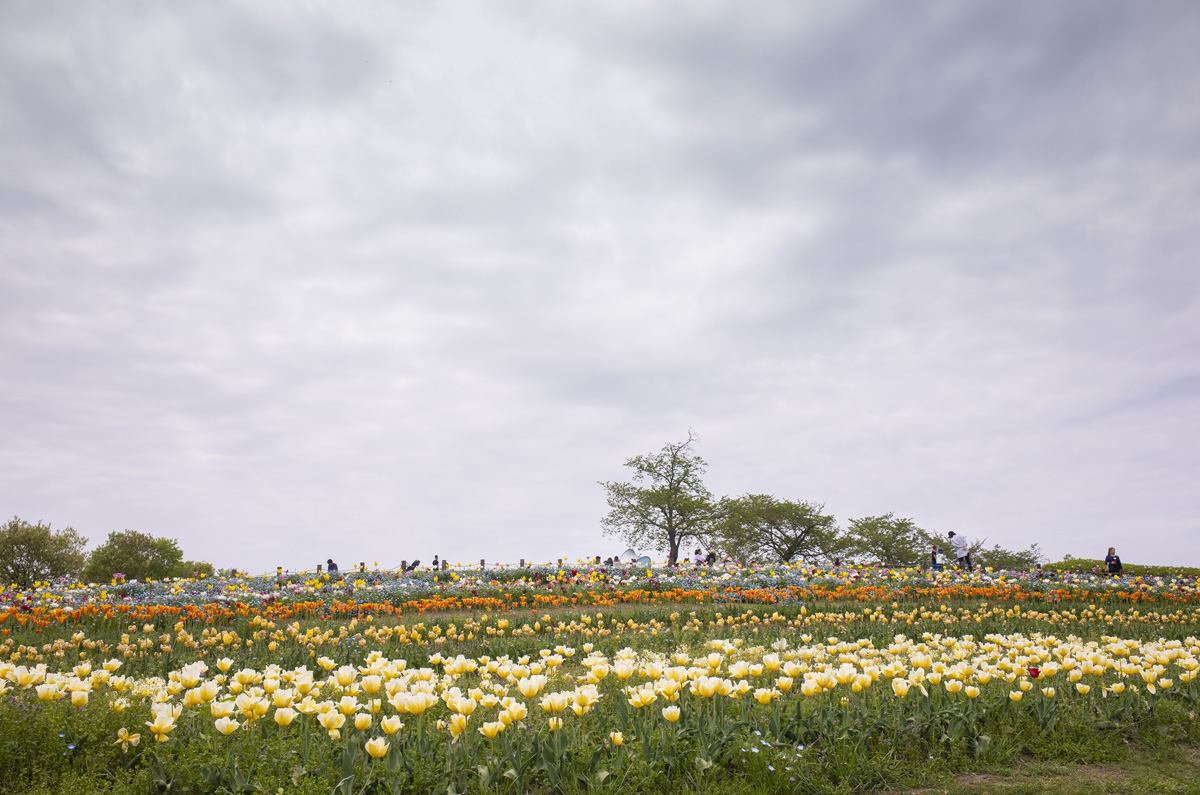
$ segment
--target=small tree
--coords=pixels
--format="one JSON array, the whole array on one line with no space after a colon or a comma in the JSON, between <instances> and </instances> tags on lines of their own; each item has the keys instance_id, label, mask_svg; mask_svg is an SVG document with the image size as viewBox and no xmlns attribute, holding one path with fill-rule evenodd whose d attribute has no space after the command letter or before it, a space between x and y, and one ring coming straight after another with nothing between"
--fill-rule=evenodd
<instances>
[{"instance_id":1,"label":"small tree","mask_svg":"<svg viewBox=\"0 0 1200 795\"><path fill-rule=\"evenodd\" d=\"M70 526L54 532L48 524L40 522L33 524L15 517L0 527L0 577L3 581L0 585L16 584L26 588L34 582L57 578L78 576L86 560L86 539Z\"/></svg>"},{"instance_id":2,"label":"small tree","mask_svg":"<svg viewBox=\"0 0 1200 795\"><path fill-rule=\"evenodd\" d=\"M667 550L669 566L678 562L680 545L686 538L702 539L709 529L714 513L713 497L704 486L701 477L707 467L704 461L690 449L697 437L690 430L688 439L683 443L666 444L658 454L639 455L627 460L624 465L633 470L632 482L600 482L606 491L610 511L601 521L605 534L623 537L632 547L648 547Z\"/></svg>"},{"instance_id":3,"label":"small tree","mask_svg":"<svg viewBox=\"0 0 1200 795\"><path fill-rule=\"evenodd\" d=\"M141 532L126 530L122 532L110 532L106 542L91 553L85 573L90 582L103 582L109 580L117 573L123 574L126 579L148 580L180 575L182 571L183 554L175 540L155 537Z\"/></svg>"},{"instance_id":4,"label":"small tree","mask_svg":"<svg viewBox=\"0 0 1200 795\"><path fill-rule=\"evenodd\" d=\"M719 519L715 531L717 542L725 553L736 559L745 561L790 563L799 557L814 562L819 559L830 559L840 554L841 544L835 518L823 512L825 506L802 501L783 501L769 495L748 494L738 498L723 498L719 505Z\"/></svg>"},{"instance_id":5,"label":"small tree","mask_svg":"<svg viewBox=\"0 0 1200 795\"><path fill-rule=\"evenodd\" d=\"M985 539L977 546L972 543L973 559L979 566L990 567L996 570L1031 570L1041 563L1047 562L1047 558L1036 543L1032 544L1028 549L1020 550L1008 550L997 544L990 549L984 548Z\"/></svg>"}]
</instances>

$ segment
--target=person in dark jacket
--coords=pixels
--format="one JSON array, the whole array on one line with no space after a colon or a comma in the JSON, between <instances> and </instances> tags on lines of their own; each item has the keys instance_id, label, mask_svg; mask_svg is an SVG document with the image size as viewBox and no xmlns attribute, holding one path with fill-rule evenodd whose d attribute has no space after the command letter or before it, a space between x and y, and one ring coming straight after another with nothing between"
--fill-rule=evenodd
<instances>
[{"instance_id":1,"label":"person in dark jacket","mask_svg":"<svg viewBox=\"0 0 1200 795\"><path fill-rule=\"evenodd\" d=\"M1114 547L1110 547L1104 561L1107 568L1108 573L1117 576L1122 575L1122 565L1120 557L1116 553Z\"/></svg>"}]
</instances>

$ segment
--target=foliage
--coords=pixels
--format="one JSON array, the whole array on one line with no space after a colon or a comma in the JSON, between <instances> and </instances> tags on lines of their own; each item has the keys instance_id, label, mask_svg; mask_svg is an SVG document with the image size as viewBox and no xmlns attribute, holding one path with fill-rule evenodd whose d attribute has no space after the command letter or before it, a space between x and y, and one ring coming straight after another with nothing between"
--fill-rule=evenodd
<instances>
[{"instance_id":1,"label":"foliage","mask_svg":"<svg viewBox=\"0 0 1200 795\"><path fill-rule=\"evenodd\" d=\"M1200 568L1194 567L1131 564L1123 561L1122 566L1124 576L1140 577L1144 576L1157 577L1200 577ZM1068 556L1065 560L1044 565L1045 570L1063 573L1068 572L1103 575L1108 571L1103 560L1076 558Z\"/></svg>"},{"instance_id":2,"label":"foliage","mask_svg":"<svg viewBox=\"0 0 1200 795\"><path fill-rule=\"evenodd\" d=\"M789 563L801 558L812 563L831 560L839 556L842 546L835 518L823 512L825 506L802 501L786 501L764 494L747 494L737 498L723 498L718 505L719 520L714 529L714 542L730 557L736 560L755 562Z\"/></svg>"},{"instance_id":3,"label":"foliage","mask_svg":"<svg viewBox=\"0 0 1200 795\"><path fill-rule=\"evenodd\" d=\"M215 567L210 563L202 561L185 560L175 567L175 572L170 576L177 577L195 577L202 575L209 577L215 576L216 572Z\"/></svg>"},{"instance_id":4,"label":"foliage","mask_svg":"<svg viewBox=\"0 0 1200 795\"><path fill-rule=\"evenodd\" d=\"M601 520L605 534L621 537L635 548L667 549L669 562L672 566L678 561L680 545L687 539L703 539L710 529L714 515L714 499L701 480L707 464L690 448L697 438L690 430L688 439L681 443L668 443L656 454L639 455L627 460L624 465L633 470L632 482L600 482L606 491L609 513Z\"/></svg>"},{"instance_id":5,"label":"foliage","mask_svg":"<svg viewBox=\"0 0 1200 795\"><path fill-rule=\"evenodd\" d=\"M47 524L40 522L33 524L15 517L0 527L0 578L4 583L28 586L35 582L65 577L74 578L79 574L86 560L85 548L87 540L71 527L55 531Z\"/></svg>"},{"instance_id":6,"label":"foliage","mask_svg":"<svg viewBox=\"0 0 1200 795\"><path fill-rule=\"evenodd\" d=\"M973 562L980 566L989 567L997 570L1025 571L1036 568L1039 563L1044 563L1047 559L1036 542L1027 549L1014 551L1005 549L996 544L990 549L983 547L987 539L983 539L977 548L973 545L972 552Z\"/></svg>"},{"instance_id":7,"label":"foliage","mask_svg":"<svg viewBox=\"0 0 1200 795\"><path fill-rule=\"evenodd\" d=\"M851 560L892 568L928 566L932 545L949 546L928 532L920 528L909 518L898 519L890 512L884 515L851 520L844 536L844 552Z\"/></svg>"},{"instance_id":8,"label":"foliage","mask_svg":"<svg viewBox=\"0 0 1200 795\"><path fill-rule=\"evenodd\" d=\"M93 582L104 582L110 580L117 574L122 574L125 580L158 580L167 577L192 576L193 572L213 573L211 564L183 560L183 554L175 539L161 538L136 531L126 530L122 532L110 532L107 541L93 551L88 560L84 577Z\"/></svg>"}]
</instances>

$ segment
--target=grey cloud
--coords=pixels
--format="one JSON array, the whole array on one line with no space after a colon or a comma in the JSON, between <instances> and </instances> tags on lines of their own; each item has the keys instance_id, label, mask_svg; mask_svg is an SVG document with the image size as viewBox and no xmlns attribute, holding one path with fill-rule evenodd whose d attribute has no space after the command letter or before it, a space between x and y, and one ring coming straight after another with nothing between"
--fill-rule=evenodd
<instances>
[{"instance_id":1,"label":"grey cloud","mask_svg":"<svg viewBox=\"0 0 1200 795\"><path fill-rule=\"evenodd\" d=\"M610 5L567 13L561 6L341 7L335 11L232 3L67 15L64 7L9 4L0 14L0 320L1 422L10 430L0 451L0 496L12 512L80 527L94 539L125 526L179 536L188 555L261 568L327 558L336 533L338 554L356 560L431 557L434 537L468 557L553 557L599 551L603 496L595 481L621 477L621 461L698 428L715 492L765 491L822 501L841 518L894 510L924 523L1080 555L1098 536L1137 532L1164 550L1194 530L1196 454L1182 441L1194 424L1197 271L1195 55L1189 45L1200 19L1190 4L916 4L775 5L752 15L735 6Z\"/></svg>"}]
</instances>

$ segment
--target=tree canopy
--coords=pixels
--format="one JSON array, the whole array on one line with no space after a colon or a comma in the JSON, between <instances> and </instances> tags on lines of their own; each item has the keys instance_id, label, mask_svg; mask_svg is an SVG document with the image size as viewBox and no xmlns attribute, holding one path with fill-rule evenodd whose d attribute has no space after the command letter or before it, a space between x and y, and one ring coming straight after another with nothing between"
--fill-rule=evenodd
<instances>
[{"instance_id":1,"label":"tree canopy","mask_svg":"<svg viewBox=\"0 0 1200 795\"><path fill-rule=\"evenodd\" d=\"M824 505L800 501L789 501L762 494L747 494L737 498L723 498L719 504L719 518L714 531L714 540L728 556L740 561L789 563L799 559L814 563L836 557L842 546L835 517L824 513Z\"/></svg>"},{"instance_id":2,"label":"tree canopy","mask_svg":"<svg viewBox=\"0 0 1200 795\"><path fill-rule=\"evenodd\" d=\"M174 539L160 538L133 530L126 530L121 532L110 532L106 542L94 550L89 559L85 574L89 581L98 582L108 581L117 573L123 574L126 580L160 579L171 576L190 576L196 566L205 567L211 573L209 564L183 563L183 553Z\"/></svg>"},{"instance_id":3,"label":"tree canopy","mask_svg":"<svg viewBox=\"0 0 1200 795\"><path fill-rule=\"evenodd\" d=\"M896 518L892 512L882 515L850 520L844 536L844 552L849 559L895 568L927 565L933 544L945 545L943 541L919 527L909 518Z\"/></svg>"},{"instance_id":4,"label":"tree canopy","mask_svg":"<svg viewBox=\"0 0 1200 795\"><path fill-rule=\"evenodd\" d=\"M53 531L50 525L39 522L32 524L16 516L0 527L0 577L4 585L15 584L26 588L34 582L64 577L77 577L84 566L87 556L85 550L87 540L71 527Z\"/></svg>"}]
</instances>

